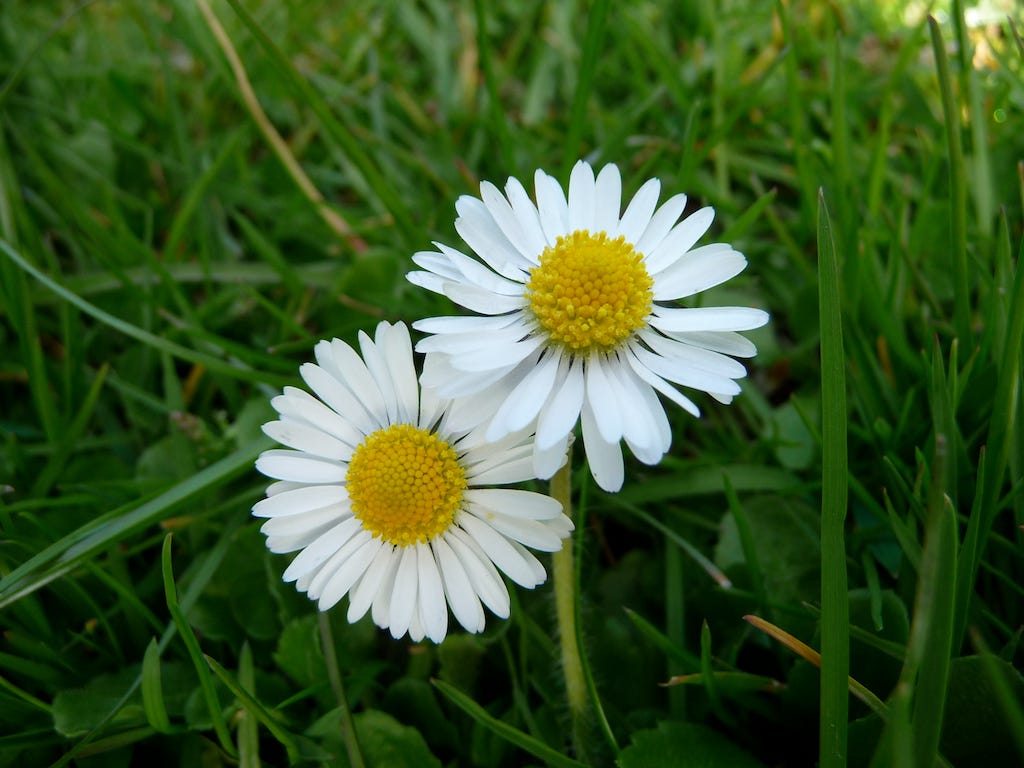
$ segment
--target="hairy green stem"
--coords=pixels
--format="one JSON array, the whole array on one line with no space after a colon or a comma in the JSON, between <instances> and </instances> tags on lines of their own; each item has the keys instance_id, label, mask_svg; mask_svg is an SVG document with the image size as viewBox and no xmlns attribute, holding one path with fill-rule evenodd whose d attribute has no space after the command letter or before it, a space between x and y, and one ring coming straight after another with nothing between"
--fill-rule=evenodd
<instances>
[{"instance_id":1,"label":"hairy green stem","mask_svg":"<svg viewBox=\"0 0 1024 768\"><path fill-rule=\"evenodd\" d=\"M576 618L576 593L571 536L565 542L561 550L553 554L552 569L562 666L566 690L566 698L572 719L574 746L578 755L586 751L581 739L587 717L588 702L584 671L577 639ZM550 495L562 505L563 512L571 518L571 457L550 481Z\"/></svg>"}]
</instances>

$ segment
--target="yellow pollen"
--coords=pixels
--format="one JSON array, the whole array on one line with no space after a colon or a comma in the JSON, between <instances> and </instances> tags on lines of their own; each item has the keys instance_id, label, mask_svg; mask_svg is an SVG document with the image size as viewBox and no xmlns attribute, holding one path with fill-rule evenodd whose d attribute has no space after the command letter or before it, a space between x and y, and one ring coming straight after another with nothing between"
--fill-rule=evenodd
<instances>
[{"instance_id":1,"label":"yellow pollen","mask_svg":"<svg viewBox=\"0 0 1024 768\"><path fill-rule=\"evenodd\" d=\"M409 424L395 424L372 433L356 448L347 472L347 487L354 514L371 533L389 543L406 546L429 541L449 528L462 502L463 492L467 486L465 474L451 445L434 434Z\"/></svg>"},{"instance_id":2,"label":"yellow pollen","mask_svg":"<svg viewBox=\"0 0 1024 768\"><path fill-rule=\"evenodd\" d=\"M608 352L617 348L643 326L652 306L653 281L646 269L643 258L622 235L612 240L603 232L593 234L585 229L557 238L556 244L544 250L526 285L531 311L552 341L574 352L584 354L591 351Z\"/></svg>"}]
</instances>

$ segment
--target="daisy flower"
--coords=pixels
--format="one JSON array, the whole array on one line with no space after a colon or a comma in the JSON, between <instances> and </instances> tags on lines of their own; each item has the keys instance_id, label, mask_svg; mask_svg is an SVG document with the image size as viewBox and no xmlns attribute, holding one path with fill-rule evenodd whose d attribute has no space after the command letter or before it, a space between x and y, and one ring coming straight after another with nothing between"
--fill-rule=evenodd
<instances>
[{"instance_id":1,"label":"daisy flower","mask_svg":"<svg viewBox=\"0 0 1024 768\"><path fill-rule=\"evenodd\" d=\"M556 500L530 491L484 487L533 479L530 440L522 432L488 443L480 430L451 429L450 402L418 387L408 327L381 322L372 340L362 331L358 337L362 356L342 340L322 341L315 346L316 364L304 363L299 373L316 396L290 386L271 401L280 418L262 426L265 433L287 448L266 450L256 461L257 470L276 480L253 508L253 515L268 519L261 528L273 553L299 552L283 574L326 611L349 595L347 618L353 623L370 611L374 622L397 638L444 640L448 626L448 609L469 633L484 629L484 605L501 618L509 617L510 597L498 569L519 585L530 589L546 581L545 568L525 547L556 552L573 527Z\"/></svg>"},{"instance_id":2,"label":"daisy flower","mask_svg":"<svg viewBox=\"0 0 1024 768\"><path fill-rule=\"evenodd\" d=\"M735 380L747 375L743 364L732 358L756 355L755 345L736 332L760 327L769 320L764 310L742 307L679 307L672 304L725 281L744 270L746 258L727 244L715 243L693 248L712 223L714 210L706 207L678 222L687 198L676 194L657 207L661 183L656 178L645 182L620 215L621 183L618 167L609 163L595 176L590 164L581 161L572 169L567 197L556 180L539 169L535 175L535 204L517 179L509 178L503 195L492 183L482 182L480 199L466 195L457 200L455 228L479 260L438 242L438 250L415 253L414 262L423 269L406 275L412 283L445 296L481 316L433 317L412 324L416 329L433 335L418 343L417 351L435 353L420 382L449 398L489 392L487 439L496 440L536 423L535 473L544 479L554 474L577 422L581 422L584 447L595 480L604 490L619 491L623 481L622 440L642 463L656 464L670 447L671 430L657 392L697 417L700 409L676 385L701 390L725 404L741 391Z\"/></svg>"}]
</instances>

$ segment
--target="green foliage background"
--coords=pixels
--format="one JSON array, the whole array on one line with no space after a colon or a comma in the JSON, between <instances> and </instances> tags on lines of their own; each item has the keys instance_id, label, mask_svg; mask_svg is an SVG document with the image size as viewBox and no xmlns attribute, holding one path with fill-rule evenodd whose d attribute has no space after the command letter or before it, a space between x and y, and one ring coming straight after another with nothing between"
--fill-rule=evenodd
<instances>
[{"instance_id":1,"label":"green foliage background","mask_svg":"<svg viewBox=\"0 0 1024 768\"><path fill-rule=\"evenodd\" d=\"M192 0L5 1L0 7L0 758L0 765L350 765L341 726L350 710L367 766L690 765L1012 765L1024 760L1024 587L1024 418L1021 414L1024 48L1012 23L989 7L933 4L933 26L913 4L790 2L660 3L210 0L262 109L317 192L303 191L252 115L242 87L201 6ZM268 554L249 510L266 485L252 469L272 393L292 382L318 339L451 311L451 305L404 282L412 253L436 240L455 245L455 198L544 167L565 181L576 158L619 163L628 195L650 176L718 212L709 239L730 241L750 259L745 274L699 299L768 308L772 324L751 334L761 350L733 406L703 402L699 422L672 408L673 453L654 469L630 461L624 491L606 496L576 471L581 637L602 714L573 745L557 659L551 588L513 592L513 617L476 637L454 633L439 647L394 642L366 621L349 627L338 609L319 625L313 605L279 580L288 558ZM815 666L742 619L753 613L825 654L824 679ZM849 673L868 694L848 700L837 646L849 646ZM819 721L840 753L819 746Z\"/></svg>"}]
</instances>

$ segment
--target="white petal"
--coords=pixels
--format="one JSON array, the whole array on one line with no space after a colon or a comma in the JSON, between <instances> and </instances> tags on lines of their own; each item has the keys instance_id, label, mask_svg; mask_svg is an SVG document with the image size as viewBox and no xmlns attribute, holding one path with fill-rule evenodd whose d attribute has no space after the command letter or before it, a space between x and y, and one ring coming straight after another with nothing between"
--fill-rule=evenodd
<instances>
[{"instance_id":1,"label":"white petal","mask_svg":"<svg viewBox=\"0 0 1024 768\"><path fill-rule=\"evenodd\" d=\"M652 330L644 330L638 334L640 339L656 353L693 368L734 379L746 377L746 369L743 364L725 355L702 348L693 346L677 340L666 337Z\"/></svg>"},{"instance_id":2,"label":"white petal","mask_svg":"<svg viewBox=\"0 0 1024 768\"><path fill-rule=\"evenodd\" d=\"M735 332L712 332L672 332L667 335L674 339L695 346L733 356L743 358L753 357L757 352L757 347L745 337Z\"/></svg>"},{"instance_id":3,"label":"white petal","mask_svg":"<svg viewBox=\"0 0 1024 768\"><path fill-rule=\"evenodd\" d=\"M700 418L699 408L688 398L680 392L676 388L654 373L638 360L632 348L626 352L626 359L632 369L640 379L647 383L656 390L667 397L695 417Z\"/></svg>"},{"instance_id":4,"label":"white petal","mask_svg":"<svg viewBox=\"0 0 1024 768\"><path fill-rule=\"evenodd\" d=\"M666 331L738 331L749 330L760 327L767 323L769 318L767 313L759 309L743 307L722 307L672 308L655 305L653 314L649 322L651 326Z\"/></svg>"},{"instance_id":5,"label":"white petal","mask_svg":"<svg viewBox=\"0 0 1024 768\"><path fill-rule=\"evenodd\" d=\"M479 317L481 316L442 316L423 319L416 321L412 324L413 328L424 333L441 334L457 334L490 332L502 329L519 319L520 315L516 313L504 315ZM417 343L417 351L422 351Z\"/></svg>"},{"instance_id":6,"label":"white petal","mask_svg":"<svg viewBox=\"0 0 1024 768\"><path fill-rule=\"evenodd\" d=\"M459 216L454 223L457 232L467 245L489 266L497 273L509 279L518 280L523 272L518 265L522 261L522 256L503 234L483 202L471 196L462 196L455 202Z\"/></svg>"},{"instance_id":7,"label":"white petal","mask_svg":"<svg viewBox=\"0 0 1024 768\"><path fill-rule=\"evenodd\" d=\"M269 437L290 448L324 458L347 462L353 454L353 447L319 429L294 420L279 420L263 424L262 431Z\"/></svg>"},{"instance_id":8,"label":"white petal","mask_svg":"<svg viewBox=\"0 0 1024 768\"><path fill-rule=\"evenodd\" d=\"M448 618L448 611L439 570L430 545L425 543L418 543L415 549L417 556L418 587L420 616L426 636L436 643L442 642L447 632Z\"/></svg>"},{"instance_id":9,"label":"white petal","mask_svg":"<svg viewBox=\"0 0 1024 768\"><path fill-rule=\"evenodd\" d=\"M439 249L449 260L451 264L458 272L456 282L467 282L482 289L506 296L522 295L524 281L520 279L508 279L498 275L476 260L472 259L458 251L442 244L438 244Z\"/></svg>"},{"instance_id":10,"label":"white petal","mask_svg":"<svg viewBox=\"0 0 1024 768\"><path fill-rule=\"evenodd\" d=\"M540 347L545 344L545 339L537 334L517 343L494 345L488 349L475 351L471 354L451 354L447 355L452 366L460 371L469 372L486 371L492 369L509 369L523 360Z\"/></svg>"},{"instance_id":11,"label":"white petal","mask_svg":"<svg viewBox=\"0 0 1024 768\"><path fill-rule=\"evenodd\" d=\"M553 246L559 237L568 233L568 204L560 186L556 180L539 169L535 175L535 189L540 220L548 245Z\"/></svg>"},{"instance_id":12,"label":"white petal","mask_svg":"<svg viewBox=\"0 0 1024 768\"><path fill-rule=\"evenodd\" d=\"M311 585L310 597L318 600L318 609L323 612L334 606L364 574L381 547L382 542L366 531L363 540L355 536L350 544L352 551L348 552L346 558L323 585L317 589L319 594L313 594L313 585Z\"/></svg>"},{"instance_id":13,"label":"white petal","mask_svg":"<svg viewBox=\"0 0 1024 768\"><path fill-rule=\"evenodd\" d=\"M586 361L586 379L587 401L596 420L597 427L604 441L610 443L616 443L621 439L623 427L620 412L620 398L604 369L605 362L601 355L594 354Z\"/></svg>"},{"instance_id":14,"label":"white petal","mask_svg":"<svg viewBox=\"0 0 1024 768\"><path fill-rule=\"evenodd\" d=\"M319 429L352 446L358 445L365 435L350 421L304 390L293 387L285 386L283 394L272 398L271 403L275 410L283 416Z\"/></svg>"},{"instance_id":15,"label":"white petal","mask_svg":"<svg viewBox=\"0 0 1024 768\"><path fill-rule=\"evenodd\" d=\"M414 270L406 273L405 277L408 282L416 286L444 296L445 286L451 278L445 278L431 272Z\"/></svg>"},{"instance_id":16,"label":"white petal","mask_svg":"<svg viewBox=\"0 0 1024 768\"><path fill-rule=\"evenodd\" d=\"M618 236L618 226L621 209L621 179L619 170L615 164L607 164L602 168L597 177L595 188L595 229L606 232L611 239Z\"/></svg>"},{"instance_id":17,"label":"white petal","mask_svg":"<svg viewBox=\"0 0 1024 768\"><path fill-rule=\"evenodd\" d=\"M746 258L740 253L722 244L712 244L688 252L674 264L659 273L654 279L653 298L658 301L685 298L727 281L744 270L747 264Z\"/></svg>"},{"instance_id":18,"label":"white petal","mask_svg":"<svg viewBox=\"0 0 1024 768\"><path fill-rule=\"evenodd\" d=\"M322 535L300 553L291 563L283 574L283 581L292 582L309 573L321 565L336 552L357 533L363 530L362 524L356 517L350 517L345 520Z\"/></svg>"},{"instance_id":19,"label":"white petal","mask_svg":"<svg viewBox=\"0 0 1024 768\"><path fill-rule=\"evenodd\" d=\"M675 226L657 247L651 253L647 254L646 265L649 273L654 275L674 263L685 253L706 233L714 218L714 209L710 207L705 207L692 214Z\"/></svg>"},{"instance_id":20,"label":"white petal","mask_svg":"<svg viewBox=\"0 0 1024 768\"><path fill-rule=\"evenodd\" d=\"M509 243L518 253L519 258L513 262L521 268L528 268L530 264L529 258L531 254L522 247L526 237L521 223L509 202L494 185L484 180L481 184L481 198L490 215Z\"/></svg>"},{"instance_id":21,"label":"white petal","mask_svg":"<svg viewBox=\"0 0 1024 768\"><path fill-rule=\"evenodd\" d=\"M259 530L266 536L309 536L309 544L322 533L350 515L350 510L334 506L329 506L317 510L307 511L302 514L282 516L268 519Z\"/></svg>"},{"instance_id":22,"label":"white petal","mask_svg":"<svg viewBox=\"0 0 1024 768\"><path fill-rule=\"evenodd\" d=\"M621 489L624 478L624 468L621 450L618 442L609 443L602 438L589 402L584 402L581 414L582 431L585 450L592 474L599 487L608 492L616 492Z\"/></svg>"},{"instance_id":23,"label":"white petal","mask_svg":"<svg viewBox=\"0 0 1024 768\"><path fill-rule=\"evenodd\" d=\"M376 625L384 629L388 628L391 606L398 569L401 563L405 548L394 547L391 554L387 556L380 578L379 585L371 597L371 618ZM385 553L389 550L385 548L381 553Z\"/></svg>"},{"instance_id":24,"label":"white petal","mask_svg":"<svg viewBox=\"0 0 1024 768\"><path fill-rule=\"evenodd\" d=\"M337 505L348 509L348 494L345 486L337 485L332 486L315 485L313 486L304 486L276 494L258 502L253 507L252 512L253 516L267 518L295 515Z\"/></svg>"},{"instance_id":25,"label":"white petal","mask_svg":"<svg viewBox=\"0 0 1024 768\"><path fill-rule=\"evenodd\" d=\"M370 373L383 400L384 406L384 424L393 424L398 422L398 406L395 386L386 362L381 342L387 337L386 323L382 322L378 326L376 334L377 341L372 341L368 335L360 329L358 336L363 359Z\"/></svg>"},{"instance_id":26,"label":"white petal","mask_svg":"<svg viewBox=\"0 0 1024 768\"><path fill-rule=\"evenodd\" d=\"M475 633L482 631L485 623L484 613L479 599L470 582L465 568L444 537L439 537L430 543L441 571L445 596L455 618L468 632Z\"/></svg>"},{"instance_id":27,"label":"white petal","mask_svg":"<svg viewBox=\"0 0 1024 768\"><path fill-rule=\"evenodd\" d=\"M529 491L503 488L488 488L484 489L468 489L463 496L471 506L476 506L483 510L526 519L544 521L556 518L562 513L561 504L550 496Z\"/></svg>"},{"instance_id":28,"label":"white petal","mask_svg":"<svg viewBox=\"0 0 1024 768\"><path fill-rule=\"evenodd\" d=\"M512 546L511 542L489 525L464 511L456 516L456 524L469 534L493 563L513 581L526 588L533 588L537 583L532 565Z\"/></svg>"},{"instance_id":29,"label":"white petal","mask_svg":"<svg viewBox=\"0 0 1024 768\"><path fill-rule=\"evenodd\" d=\"M416 371L413 363L411 339L408 328L404 323L397 323L389 329L384 341L379 343L390 378L393 383L398 404L398 420L403 423L415 423L419 412L419 390ZM378 338L380 334L380 327L378 327Z\"/></svg>"},{"instance_id":30,"label":"white petal","mask_svg":"<svg viewBox=\"0 0 1024 768\"><path fill-rule=\"evenodd\" d=\"M544 356L535 368L528 373L499 407L487 431L487 440L497 440L505 435L525 428L536 416L550 395L558 369L561 356L560 351Z\"/></svg>"},{"instance_id":31,"label":"white petal","mask_svg":"<svg viewBox=\"0 0 1024 768\"><path fill-rule=\"evenodd\" d=\"M622 411L623 437L633 454L642 462L649 465L656 464L668 449L671 432L662 429L661 420L667 421L662 406L649 386L639 380L624 361L607 367L609 376L614 379L619 392Z\"/></svg>"},{"instance_id":32,"label":"white petal","mask_svg":"<svg viewBox=\"0 0 1024 768\"><path fill-rule=\"evenodd\" d=\"M562 547L561 539L556 533L539 521L513 517L470 507L467 511L491 527L506 538L519 542L527 546L540 551L551 552L558 551Z\"/></svg>"},{"instance_id":33,"label":"white petal","mask_svg":"<svg viewBox=\"0 0 1024 768\"><path fill-rule=\"evenodd\" d=\"M560 365L554 392L540 413L536 433L536 441L539 449L545 451L555 445L572 431L578 419L584 398L585 388L582 358L574 357L569 363L569 356L565 355ZM568 366L563 374L562 367L566 365Z\"/></svg>"},{"instance_id":34,"label":"white petal","mask_svg":"<svg viewBox=\"0 0 1024 768\"><path fill-rule=\"evenodd\" d=\"M447 282L444 287L444 294L453 301L466 309L486 315L499 315L521 309L527 305L527 299L521 294L517 296L501 295L488 290L471 285L452 282Z\"/></svg>"},{"instance_id":35,"label":"white petal","mask_svg":"<svg viewBox=\"0 0 1024 768\"><path fill-rule=\"evenodd\" d=\"M483 603L499 618L509 618L510 600L506 587L493 563L471 536L461 529L454 527L446 532L443 537L458 557L467 574L471 585Z\"/></svg>"},{"instance_id":36,"label":"white petal","mask_svg":"<svg viewBox=\"0 0 1024 768\"><path fill-rule=\"evenodd\" d=\"M677 221L685 206L687 198L685 194L677 194L667 200L655 213L648 224L639 241L635 246L635 250L642 254L650 254L660 245Z\"/></svg>"},{"instance_id":37,"label":"white petal","mask_svg":"<svg viewBox=\"0 0 1024 768\"><path fill-rule=\"evenodd\" d=\"M513 449L509 449L497 452L487 461L470 466L466 468L466 474L467 480L471 486L509 484L534 479L532 456L532 446L525 444Z\"/></svg>"},{"instance_id":38,"label":"white petal","mask_svg":"<svg viewBox=\"0 0 1024 768\"><path fill-rule=\"evenodd\" d=\"M418 594L417 574L418 575L417 555L415 547L404 547L402 551L401 559L397 571L391 597L388 624L392 637L397 639L403 636L408 630L413 617L417 610Z\"/></svg>"},{"instance_id":39,"label":"white petal","mask_svg":"<svg viewBox=\"0 0 1024 768\"><path fill-rule=\"evenodd\" d=\"M361 392L359 399L344 384L323 368L313 363L303 363L299 369L300 375L320 400L348 420L361 432L368 434L382 423L366 409L361 401L365 393Z\"/></svg>"},{"instance_id":40,"label":"white petal","mask_svg":"<svg viewBox=\"0 0 1024 768\"><path fill-rule=\"evenodd\" d=\"M719 392L725 394L738 394L740 390L739 385L729 378L688 366L685 362L656 354L642 348L637 347L633 351L640 363L659 376L680 385L708 392Z\"/></svg>"},{"instance_id":41,"label":"white petal","mask_svg":"<svg viewBox=\"0 0 1024 768\"><path fill-rule=\"evenodd\" d=\"M500 381L516 368L516 363L480 371L463 371L455 368L450 356L434 352L426 357L420 379L422 389L421 397L426 398L428 389L433 389L438 396L446 399L463 397L477 393ZM421 406L421 423L427 410Z\"/></svg>"},{"instance_id":42,"label":"white petal","mask_svg":"<svg viewBox=\"0 0 1024 768\"><path fill-rule=\"evenodd\" d=\"M523 237L523 242L513 243L530 263L536 264L539 256L547 246L537 209L522 184L516 178L509 178L505 188L506 194L513 210L520 224Z\"/></svg>"},{"instance_id":43,"label":"white petal","mask_svg":"<svg viewBox=\"0 0 1024 768\"><path fill-rule=\"evenodd\" d=\"M595 221L595 182L593 170L589 164L581 160L575 164L570 177L568 196L568 223L570 231L593 230Z\"/></svg>"},{"instance_id":44,"label":"white petal","mask_svg":"<svg viewBox=\"0 0 1024 768\"><path fill-rule=\"evenodd\" d=\"M572 433L568 432L560 438L549 448L542 448L538 443L534 444L533 466L536 477L545 480L550 478L567 462L567 449Z\"/></svg>"},{"instance_id":45,"label":"white petal","mask_svg":"<svg viewBox=\"0 0 1024 768\"><path fill-rule=\"evenodd\" d=\"M257 459L255 464L258 471L271 478L311 484L344 483L347 471L347 465L333 460L319 458L305 453L283 449L272 449L262 453Z\"/></svg>"},{"instance_id":46,"label":"white petal","mask_svg":"<svg viewBox=\"0 0 1024 768\"><path fill-rule=\"evenodd\" d=\"M628 205L619 224L619 234L623 235L627 241L633 245L637 244L650 222L656 206L660 192L660 179L652 178L643 185Z\"/></svg>"},{"instance_id":47,"label":"white petal","mask_svg":"<svg viewBox=\"0 0 1024 768\"><path fill-rule=\"evenodd\" d=\"M363 617L380 591L383 583L390 573L392 579L399 560L393 544L381 542L381 546L370 564L361 578L350 591L347 618L350 623L354 623Z\"/></svg>"},{"instance_id":48,"label":"white petal","mask_svg":"<svg viewBox=\"0 0 1024 768\"><path fill-rule=\"evenodd\" d=\"M318 363L346 386L350 392L354 394L368 414L373 418L377 427L385 424L386 410L379 390L365 363L351 346L335 337L327 348L322 341L313 351L324 353L317 357Z\"/></svg>"},{"instance_id":49,"label":"white petal","mask_svg":"<svg viewBox=\"0 0 1024 768\"><path fill-rule=\"evenodd\" d=\"M451 355L472 354L499 345L516 343L531 333L521 318L521 312L508 316L514 319L507 327L495 330L475 330L459 333L440 334L428 337L418 342L416 349L422 353L440 352Z\"/></svg>"}]
</instances>

